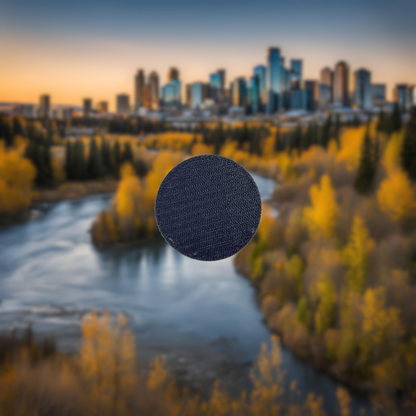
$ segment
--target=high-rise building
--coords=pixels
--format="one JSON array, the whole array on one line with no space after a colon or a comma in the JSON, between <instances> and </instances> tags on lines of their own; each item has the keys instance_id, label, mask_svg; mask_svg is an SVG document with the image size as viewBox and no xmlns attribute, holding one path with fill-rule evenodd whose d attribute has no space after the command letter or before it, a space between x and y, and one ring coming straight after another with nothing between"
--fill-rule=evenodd
<instances>
[{"instance_id":1,"label":"high-rise building","mask_svg":"<svg viewBox=\"0 0 416 416\"><path fill-rule=\"evenodd\" d=\"M186 98L186 105L190 108L192 108L192 88L193 84L186 84L185 88Z\"/></svg>"},{"instance_id":2,"label":"high-rise building","mask_svg":"<svg viewBox=\"0 0 416 416\"><path fill-rule=\"evenodd\" d=\"M97 105L97 111L100 113L108 113L108 102L106 101L100 101Z\"/></svg>"},{"instance_id":3,"label":"high-rise building","mask_svg":"<svg viewBox=\"0 0 416 416\"><path fill-rule=\"evenodd\" d=\"M119 114L123 114L125 115L130 113L130 108L129 95L127 94L118 94L116 97L116 105L117 113Z\"/></svg>"},{"instance_id":4,"label":"high-rise building","mask_svg":"<svg viewBox=\"0 0 416 416\"><path fill-rule=\"evenodd\" d=\"M333 101L336 105L345 107L349 106L349 66L345 61L341 61L336 64L334 73L333 86Z\"/></svg>"},{"instance_id":5,"label":"high-rise building","mask_svg":"<svg viewBox=\"0 0 416 416\"><path fill-rule=\"evenodd\" d=\"M290 89L299 89L301 84L302 78L302 73L303 61L298 59L292 59L290 65Z\"/></svg>"},{"instance_id":6,"label":"high-rise building","mask_svg":"<svg viewBox=\"0 0 416 416\"><path fill-rule=\"evenodd\" d=\"M328 109L332 101L332 87L329 85L325 83L320 83L319 86L319 105L318 103L319 110L324 111Z\"/></svg>"},{"instance_id":7,"label":"high-rise building","mask_svg":"<svg viewBox=\"0 0 416 416\"><path fill-rule=\"evenodd\" d=\"M232 90L233 95L232 98L232 102L234 106L246 107L247 101L247 93L246 80L242 77L240 77L235 79L233 83Z\"/></svg>"},{"instance_id":8,"label":"high-rise building","mask_svg":"<svg viewBox=\"0 0 416 416\"><path fill-rule=\"evenodd\" d=\"M366 69L362 68L355 71L355 84L354 101L357 106L362 109L366 109L367 110L372 108L371 85L371 73Z\"/></svg>"},{"instance_id":9,"label":"high-rise building","mask_svg":"<svg viewBox=\"0 0 416 416\"><path fill-rule=\"evenodd\" d=\"M169 69L168 76L168 83L173 80L178 81L179 81L179 71L176 67L172 67Z\"/></svg>"},{"instance_id":10,"label":"high-rise building","mask_svg":"<svg viewBox=\"0 0 416 416\"><path fill-rule=\"evenodd\" d=\"M400 111L409 111L414 104L413 93L414 89L414 85L404 84L397 84L393 92L394 102L398 104Z\"/></svg>"},{"instance_id":11,"label":"high-rise building","mask_svg":"<svg viewBox=\"0 0 416 416\"><path fill-rule=\"evenodd\" d=\"M293 89L290 93L290 109L293 110L306 110L307 108L307 96L308 92L306 90L300 89Z\"/></svg>"},{"instance_id":12,"label":"high-rise building","mask_svg":"<svg viewBox=\"0 0 416 416\"><path fill-rule=\"evenodd\" d=\"M157 73L158 72L152 71L149 76L150 98L150 106L153 110L157 110L159 107L159 77Z\"/></svg>"},{"instance_id":13,"label":"high-rise building","mask_svg":"<svg viewBox=\"0 0 416 416\"><path fill-rule=\"evenodd\" d=\"M267 64L268 64L267 69L267 113L272 114L282 107L282 95L284 91L284 86L285 70L282 64L284 63L283 59L280 54L280 49L278 48L271 47L268 49Z\"/></svg>"},{"instance_id":14,"label":"high-rise building","mask_svg":"<svg viewBox=\"0 0 416 416\"><path fill-rule=\"evenodd\" d=\"M192 84L192 107L195 108L200 108L202 105L205 99L209 98L209 88L208 84L200 82L197 82Z\"/></svg>"},{"instance_id":15,"label":"high-rise building","mask_svg":"<svg viewBox=\"0 0 416 416\"><path fill-rule=\"evenodd\" d=\"M267 70L265 66L263 65L257 65L254 69L254 73L258 78L259 89L260 105L259 111L264 111L266 105L267 99L267 91L266 87L267 79Z\"/></svg>"},{"instance_id":16,"label":"high-rise building","mask_svg":"<svg viewBox=\"0 0 416 416\"><path fill-rule=\"evenodd\" d=\"M151 92L150 85L145 83L142 89L142 106L146 108L151 108Z\"/></svg>"},{"instance_id":17,"label":"high-rise building","mask_svg":"<svg viewBox=\"0 0 416 416\"><path fill-rule=\"evenodd\" d=\"M143 105L143 88L145 84L145 77L144 70L139 68L135 76L135 101L134 105L136 110L141 106Z\"/></svg>"},{"instance_id":18,"label":"high-rise building","mask_svg":"<svg viewBox=\"0 0 416 416\"><path fill-rule=\"evenodd\" d=\"M260 90L260 85L259 78L257 75L253 75L250 79L249 84L249 94L250 110L252 114L256 114L260 112L261 111Z\"/></svg>"},{"instance_id":19,"label":"high-rise building","mask_svg":"<svg viewBox=\"0 0 416 416\"><path fill-rule=\"evenodd\" d=\"M40 103L39 108L40 116L44 117L48 117L49 116L50 108L50 96L45 94L40 96Z\"/></svg>"},{"instance_id":20,"label":"high-rise building","mask_svg":"<svg viewBox=\"0 0 416 416\"><path fill-rule=\"evenodd\" d=\"M162 89L162 98L163 104L164 106L173 107L179 107L181 103L181 82L173 79L169 83L169 84L163 86Z\"/></svg>"},{"instance_id":21,"label":"high-rise building","mask_svg":"<svg viewBox=\"0 0 416 416\"><path fill-rule=\"evenodd\" d=\"M333 71L328 67L326 67L322 69L320 73L320 82L321 84L325 84L330 87L332 88L333 84Z\"/></svg>"},{"instance_id":22,"label":"high-rise building","mask_svg":"<svg viewBox=\"0 0 416 416\"><path fill-rule=\"evenodd\" d=\"M91 115L92 111L92 99L88 98L85 98L83 101L83 115L84 117L88 117Z\"/></svg>"},{"instance_id":23,"label":"high-rise building","mask_svg":"<svg viewBox=\"0 0 416 416\"><path fill-rule=\"evenodd\" d=\"M215 101L213 102L219 103L223 100L224 96L225 76L225 70L223 69L218 69L217 72L213 73L210 74L209 91L210 98L211 98Z\"/></svg>"},{"instance_id":24,"label":"high-rise building","mask_svg":"<svg viewBox=\"0 0 416 416\"><path fill-rule=\"evenodd\" d=\"M319 99L319 82L314 80L305 80L304 83L304 89L306 92L306 109L309 111L315 111L318 109Z\"/></svg>"},{"instance_id":25,"label":"high-rise building","mask_svg":"<svg viewBox=\"0 0 416 416\"><path fill-rule=\"evenodd\" d=\"M372 84L371 87L372 105L375 106L382 106L386 104L386 84Z\"/></svg>"}]
</instances>

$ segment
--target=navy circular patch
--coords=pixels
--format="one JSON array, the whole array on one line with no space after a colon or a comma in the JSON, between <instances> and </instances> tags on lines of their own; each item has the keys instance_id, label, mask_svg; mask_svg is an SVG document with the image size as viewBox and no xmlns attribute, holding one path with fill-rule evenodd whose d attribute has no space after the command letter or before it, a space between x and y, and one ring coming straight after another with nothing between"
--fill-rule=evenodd
<instances>
[{"instance_id":1,"label":"navy circular patch","mask_svg":"<svg viewBox=\"0 0 416 416\"><path fill-rule=\"evenodd\" d=\"M156 198L155 209L156 220L160 231L165 240L175 249L182 254L191 258L204 261L212 261L224 259L235 254L248 244L256 232L260 221L262 209L260 194L256 184L252 177L242 166L230 159L221 156L211 155L203 155L190 158L180 163L169 172L160 185Z\"/></svg>"}]
</instances>

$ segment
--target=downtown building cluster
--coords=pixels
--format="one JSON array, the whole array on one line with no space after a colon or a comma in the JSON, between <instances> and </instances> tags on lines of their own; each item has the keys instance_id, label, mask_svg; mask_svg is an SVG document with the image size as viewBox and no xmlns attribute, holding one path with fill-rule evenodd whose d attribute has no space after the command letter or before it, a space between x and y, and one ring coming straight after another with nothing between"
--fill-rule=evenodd
<instances>
[{"instance_id":1,"label":"downtown building cluster","mask_svg":"<svg viewBox=\"0 0 416 416\"><path fill-rule=\"evenodd\" d=\"M332 67L324 67L320 72L318 79L303 79L303 59L292 59L286 64L280 49L276 47L268 48L265 62L254 67L250 77L237 77L227 84L225 69L219 69L209 75L205 81L194 82L184 85L180 77L180 72L175 66L169 69L166 83L161 86L158 72L153 71L146 75L144 69L139 69L134 77L133 100L130 94L122 93L116 95L115 106L117 115L135 115L162 118L166 115L182 115L193 116L200 114L222 116L255 116L281 114L293 111L300 111L308 113L354 109L365 112L377 112L382 108L389 110L393 105L386 100L386 84L373 83L371 71L362 67L352 73L349 64L341 60ZM75 113L85 117L109 115L109 106L107 101L100 101L94 107L92 98L84 98L82 107L56 106L52 108L50 95L42 95L38 106L28 105L21 105L11 110L27 117L49 116L69 120ZM409 110L414 104L414 86L409 84L397 84L393 91L393 101L403 113Z\"/></svg>"}]
</instances>

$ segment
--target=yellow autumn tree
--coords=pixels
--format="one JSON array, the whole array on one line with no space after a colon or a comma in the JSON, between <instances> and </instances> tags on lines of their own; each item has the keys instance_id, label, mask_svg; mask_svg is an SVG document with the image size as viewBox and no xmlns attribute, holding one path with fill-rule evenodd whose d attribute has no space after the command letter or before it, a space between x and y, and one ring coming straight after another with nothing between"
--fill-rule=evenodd
<instances>
[{"instance_id":1,"label":"yellow autumn tree","mask_svg":"<svg viewBox=\"0 0 416 416\"><path fill-rule=\"evenodd\" d=\"M93 414L104 415L124 414L125 409L125 403L122 399L137 388L137 377L135 343L133 334L127 327L127 320L121 313L114 322L110 314L107 312L99 316L96 312L84 317L82 324L82 330L83 336L80 351L80 365L85 379L91 383L92 396L90 400L93 408Z\"/></svg>"},{"instance_id":2,"label":"yellow autumn tree","mask_svg":"<svg viewBox=\"0 0 416 416\"><path fill-rule=\"evenodd\" d=\"M392 134L388 142L383 155L382 163L388 174L390 174L397 169L401 167L401 152L403 144L404 134L404 130L402 131L396 132Z\"/></svg>"},{"instance_id":3,"label":"yellow autumn tree","mask_svg":"<svg viewBox=\"0 0 416 416\"><path fill-rule=\"evenodd\" d=\"M411 218L416 216L416 209L415 190L406 173L400 169L394 169L389 175L381 184L377 194L378 203L382 211L386 212L391 218L397 221L403 219Z\"/></svg>"},{"instance_id":4,"label":"yellow autumn tree","mask_svg":"<svg viewBox=\"0 0 416 416\"><path fill-rule=\"evenodd\" d=\"M359 164L361 154L362 142L365 135L366 130L367 126L363 126L356 128L348 128L343 130L340 140L341 145L337 157L337 161L344 161L350 170L357 169Z\"/></svg>"},{"instance_id":5,"label":"yellow autumn tree","mask_svg":"<svg viewBox=\"0 0 416 416\"><path fill-rule=\"evenodd\" d=\"M321 177L320 185L313 185L310 189L311 206L306 207L304 211L304 217L310 232L313 237L332 237L334 234L334 230L336 223L339 209L335 197L335 192L332 186L330 178L326 174Z\"/></svg>"},{"instance_id":6,"label":"yellow autumn tree","mask_svg":"<svg viewBox=\"0 0 416 416\"><path fill-rule=\"evenodd\" d=\"M37 171L30 161L23 157L23 146L16 149L6 149L4 142L0 141L0 218L6 222L11 218L20 216L28 209L31 203L31 187Z\"/></svg>"},{"instance_id":7,"label":"yellow autumn tree","mask_svg":"<svg viewBox=\"0 0 416 416\"><path fill-rule=\"evenodd\" d=\"M368 257L375 244L373 240L369 236L369 234L364 222L360 216L356 215L354 218L352 229L349 241L342 254L342 258L343 262L347 267L346 279L348 284L349 289L362 294L366 286L366 281L369 265Z\"/></svg>"},{"instance_id":8,"label":"yellow autumn tree","mask_svg":"<svg viewBox=\"0 0 416 416\"><path fill-rule=\"evenodd\" d=\"M375 289L370 288L366 290L363 301L362 310L363 319L362 323L361 340L361 358L364 363L371 361L380 357L385 353L389 343L393 344L390 349L394 349L394 346L403 334L403 329L400 320L400 312L398 308L394 307L386 308L386 290L383 286Z\"/></svg>"},{"instance_id":9,"label":"yellow autumn tree","mask_svg":"<svg viewBox=\"0 0 416 416\"><path fill-rule=\"evenodd\" d=\"M317 285L317 289L319 301L315 314L315 330L318 335L322 335L326 329L330 327L334 324L336 315L337 299L336 289L335 285L333 281L329 275L323 275Z\"/></svg>"}]
</instances>

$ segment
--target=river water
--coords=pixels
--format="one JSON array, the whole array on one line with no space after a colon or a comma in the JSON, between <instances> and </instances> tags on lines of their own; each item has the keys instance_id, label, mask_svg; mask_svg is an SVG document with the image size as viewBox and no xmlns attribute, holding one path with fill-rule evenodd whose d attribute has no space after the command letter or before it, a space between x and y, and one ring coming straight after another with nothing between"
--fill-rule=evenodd
<instances>
[{"instance_id":1,"label":"river water","mask_svg":"<svg viewBox=\"0 0 416 416\"><path fill-rule=\"evenodd\" d=\"M41 206L42 215L31 221L1 230L0 237L0 332L13 330L19 333L30 324L37 336L54 336L60 350L76 354L80 338L80 323L83 315L92 309L100 311L124 312L136 336L139 358L146 363L156 355L165 354L169 365L177 377L198 391L207 391L215 378L220 378L233 393L248 386L248 373L259 352L261 344L270 342L270 332L264 323L254 289L247 280L236 273L232 258L214 262L204 263L183 256L164 243L154 244L143 247L121 247L100 251L92 245L89 230L97 214L109 205L112 195L100 195ZM336 398L337 383L296 358L283 347L282 356L286 383L296 379L298 394L292 394L292 400L303 400L309 391L324 397L325 409L330 416L338 410ZM253 175L263 200L269 199L275 186L272 180ZM361 407L369 414L369 401L352 391L352 414L358 414Z\"/></svg>"}]
</instances>

